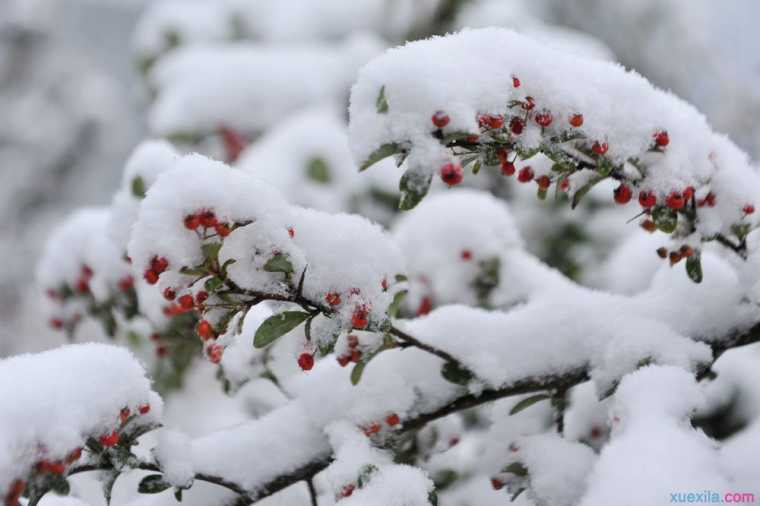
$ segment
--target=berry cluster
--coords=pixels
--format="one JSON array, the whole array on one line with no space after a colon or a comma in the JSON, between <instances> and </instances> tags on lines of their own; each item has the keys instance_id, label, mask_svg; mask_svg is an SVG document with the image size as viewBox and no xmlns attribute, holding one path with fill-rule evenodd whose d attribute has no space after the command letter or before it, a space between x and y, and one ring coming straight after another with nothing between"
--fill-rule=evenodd
<instances>
[{"instance_id":1,"label":"berry cluster","mask_svg":"<svg viewBox=\"0 0 760 506\"><path fill-rule=\"evenodd\" d=\"M361 360L363 353L359 348L360 346L359 338L353 334L347 335L347 341L348 349L346 353L338 356L337 360L341 367L347 366L349 362L357 363Z\"/></svg>"},{"instance_id":2,"label":"berry cluster","mask_svg":"<svg viewBox=\"0 0 760 506\"><path fill-rule=\"evenodd\" d=\"M371 437L382 432L383 428L383 424L377 421L374 421L366 425L360 427L365 436ZM385 417L384 421L389 430L394 430L398 429L401 423L400 417L396 413L392 413Z\"/></svg>"}]
</instances>

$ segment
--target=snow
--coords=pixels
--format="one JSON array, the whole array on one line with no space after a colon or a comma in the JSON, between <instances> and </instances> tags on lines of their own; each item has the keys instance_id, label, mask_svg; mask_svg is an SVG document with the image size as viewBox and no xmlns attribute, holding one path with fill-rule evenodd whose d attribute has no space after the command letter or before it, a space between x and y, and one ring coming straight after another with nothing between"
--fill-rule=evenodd
<instances>
[{"instance_id":1,"label":"snow","mask_svg":"<svg viewBox=\"0 0 760 506\"><path fill-rule=\"evenodd\" d=\"M157 446L153 449L153 453L163 472L165 480L176 487L183 488L188 488L192 485L195 474L193 467L191 458L190 439L185 435L177 431L166 429L162 429L159 433Z\"/></svg>"},{"instance_id":2,"label":"snow","mask_svg":"<svg viewBox=\"0 0 760 506\"><path fill-rule=\"evenodd\" d=\"M137 424L155 424L161 417L162 400L153 392L142 368L129 351L123 348L99 344L75 344L37 354L20 355L0 361L0 399L4 407L0 415L0 495L4 497L14 479L24 479L40 459L60 460L77 448L83 448L86 438L109 434L118 428L120 410L126 407L136 413L139 406L150 404L150 411L136 419Z\"/></svg>"}]
</instances>

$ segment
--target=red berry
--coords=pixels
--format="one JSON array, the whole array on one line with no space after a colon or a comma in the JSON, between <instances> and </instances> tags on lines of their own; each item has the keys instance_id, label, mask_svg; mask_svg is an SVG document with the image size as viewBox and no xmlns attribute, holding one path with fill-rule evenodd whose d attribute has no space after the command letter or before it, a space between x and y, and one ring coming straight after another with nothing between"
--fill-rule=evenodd
<instances>
[{"instance_id":1,"label":"red berry","mask_svg":"<svg viewBox=\"0 0 760 506\"><path fill-rule=\"evenodd\" d=\"M680 249L680 255L684 258L688 258L692 256L693 256L694 252L693 248L691 246L687 245L683 245Z\"/></svg>"},{"instance_id":2,"label":"red berry","mask_svg":"<svg viewBox=\"0 0 760 506\"><path fill-rule=\"evenodd\" d=\"M389 282L388 284L387 278L383 278L383 279L381 282L381 287L383 291L387 291L389 287Z\"/></svg>"},{"instance_id":3,"label":"red berry","mask_svg":"<svg viewBox=\"0 0 760 506\"><path fill-rule=\"evenodd\" d=\"M504 123L504 119L502 115L494 115L486 114L484 115L480 115L478 118L479 125L482 127L487 127L493 129L498 129L502 127Z\"/></svg>"},{"instance_id":4,"label":"red berry","mask_svg":"<svg viewBox=\"0 0 760 506\"><path fill-rule=\"evenodd\" d=\"M163 295L165 299L170 301L175 299L176 295L175 291L172 287L168 287L164 290Z\"/></svg>"},{"instance_id":5,"label":"red berry","mask_svg":"<svg viewBox=\"0 0 760 506\"><path fill-rule=\"evenodd\" d=\"M314 365L314 357L311 353L305 352L298 357L298 364L301 369L305 371L308 371L312 369Z\"/></svg>"},{"instance_id":6,"label":"red berry","mask_svg":"<svg viewBox=\"0 0 760 506\"><path fill-rule=\"evenodd\" d=\"M640 226L646 231L650 233L651 233L655 232L657 228L655 223L651 220L647 219L642 222Z\"/></svg>"},{"instance_id":7,"label":"red berry","mask_svg":"<svg viewBox=\"0 0 760 506\"><path fill-rule=\"evenodd\" d=\"M143 404L138 407L138 412L139 410L140 415L144 415L150 412L151 408L150 404L146 404L148 403L144 404Z\"/></svg>"},{"instance_id":8,"label":"red berry","mask_svg":"<svg viewBox=\"0 0 760 506\"><path fill-rule=\"evenodd\" d=\"M155 342L159 341L161 337L159 333L155 332L149 336L149 338L150 340Z\"/></svg>"},{"instance_id":9,"label":"red berry","mask_svg":"<svg viewBox=\"0 0 760 506\"><path fill-rule=\"evenodd\" d=\"M189 294L186 294L179 297L178 303L181 308L185 310L191 310L194 306L194 301L193 296Z\"/></svg>"},{"instance_id":10,"label":"red berry","mask_svg":"<svg viewBox=\"0 0 760 506\"><path fill-rule=\"evenodd\" d=\"M159 358L162 358L167 356L169 352L167 346L163 345L158 345L155 350L156 354Z\"/></svg>"},{"instance_id":11,"label":"red berry","mask_svg":"<svg viewBox=\"0 0 760 506\"><path fill-rule=\"evenodd\" d=\"M505 484L500 480L496 478L491 478L491 484L493 489L495 490L499 490L503 488Z\"/></svg>"},{"instance_id":12,"label":"red berry","mask_svg":"<svg viewBox=\"0 0 760 506\"><path fill-rule=\"evenodd\" d=\"M513 87L516 88L520 87L521 83L518 77L512 75Z\"/></svg>"},{"instance_id":13,"label":"red berry","mask_svg":"<svg viewBox=\"0 0 760 506\"><path fill-rule=\"evenodd\" d=\"M145 278L146 282L152 285L156 284L158 282L159 276L154 270L145 270L144 276L144 280Z\"/></svg>"},{"instance_id":14,"label":"red berry","mask_svg":"<svg viewBox=\"0 0 760 506\"><path fill-rule=\"evenodd\" d=\"M347 336L347 342L349 349L353 349L357 348L359 344L359 340L357 336L352 334Z\"/></svg>"},{"instance_id":15,"label":"red berry","mask_svg":"<svg viewBox=\"0 0 760 506\"><path fill-rule=\"evenodd\" d=\"M201 222L200 218L196 213L191 215L187 215L184 220L184 225L187 229L191 230L195 230L201 226Z\"/></svg>"},{"instance_id":16,"label":"red berry","mask_svg":"<svg viewBox=\"0 0 760 506\"><path fill-rule=\"evenodd\" d=\"M547 175L542 175L536 180L540 190L546 190L550 187L551 183L551 178Z\"/></svg>"},{"instance_id":17,"label":"red berry","mask_svg":"<svg viewBox=\"0 0 760 506\"><path fill-rule=\"evenodd\" d=\"M224 350L223 346L216 344L212 344L207 347L206 351L209 361L215 364L219 364L221 362Z\"/></svg>"},{"instance_id":18,"label":"red berry","mask_svg":"<svg viewBox=\"0 0 760 506\"><path fill-rule=\"evenodd\" d=\"M614 199L616 203L622 205L627 204L631 200L632 196L632 191L630 187L624 183L621 183L614 191Z\"/></svg>"},{"instance_id":19,"label":"red berry","mask_svg":"<svg viewBox=\"0 0 760 506\"><path fill-rule=\"evenodd\" d=\"M365 307L361 306L356 308L352 316L352 327L360 330L367 327L369 322L368 319L368 312Z\"/></svg>"},{"instance_id":20,"label":"red berry","mask_svg":"<svg viewBox=\"0 0 760 506\"><path fill-rule=\"evenodd\" d=\"M536 114L534 120L535 118L536 123L543 127L548 127L552 123L553 119L551 112L544 108L543 110Z\"/></svg>"},{"instance_id":21,"label":"red berry","mask_svg":"<svg viewBox=\"0 0 760 506\"><path fill-rule=\"evenodd\" d=\"M479 135L473 134L471 135L469 135L465 138L466 142L471 143L477 143L479 140Z\"/></svg>"},{"instance_id":22,"label":"red berry","mask_svg":"<svg viewBox=\"0 0 760 506\"><path fill-rule=\"evenodd\" d=\"M444 111L440 111L435 112L431 118L432 123L438 128L444 128L450 121L449 117Z\"/></svg>"},{"instance_id":23,"label":"red berry","mask_svg":"<svg viewBox=\"0 0 760 506\"><path fill-rule=\"evenodd\" d=\"M64 464L71 464L75 462L81 458L82 454L82 448L76 448L70 452L66 457L64 462L66 463Z\"/></svg>"},{"instance_id":24,"label":"red berry","mask_svg":"<svg viewBox=\"0 0 760 506\"><path fill-rule=\"evenodd\" d=\"M559 187L561 191L566 192L569 190L570 186L570 182L568 177L566 177L561 180Z\"/></svg>"},{"instance_id":25,"label":"red berry","mask_svg":"<svg viewBox=\"0 0 760 506\"><path fill-rule=\"evenodd\" d=\"M460 442L460 438L457 436L452 436L449 440L449 446L451 447L455 446Z\"/></svg>"},{"instance_id":26,"label":"red berry","mask_svg":"<svg viewBox=\"0 0 760 506\"><path fill-rule=\"evenodd\" d=\"M93 271L89 266L85 264L86 265L82 265L81 270L81 274L83 278L89 279L94 275Z\"/></svg>"},{"instance_id":27,"label":"red berry","mask_svg":"<svg viewBox=\"0 0 760 506\"><path fill-rule=\"evenodd\" d=\"M457 185L461 183L463 179L463 170L461 166L452 162L448 162L442 166L440 170L440 176L444 183L445 183L449 186L453 186Z\"/></svg>"},{"instance_id":28,"label":"red berry","mask_svg":"<svg viewBox=\"0 0 760 506\"><path fill-rule=\"evenodd\" d=\"M390 426L392 427L397 425L400 424L400 418L397 414L393 413L386 418L386 423Z\"/></svg>"},{"instance_id":29,"label":"red berry","mask_svg":"<svg viewBox=\"0 0 760 506\"><path fill-rule=\"evenodd\" d=\"M155 271L157 274L161 274L168 268L169 264L168 260L163 257L154 256L151 262L151 270Z\"/></svg>"},{"instance_id":30,"label":"red berry","mask_svg":"<svg viewBox=\"0 0 760 506\"><path fill-rule=\"evenodd\" d=\"M376 422L372 422L369 426L365 427L364 430L365 435L369 436L373 434L379 433L382 429L381 425L380 424Z\"/></svg>"},{"instance_id":31,"label":"red berry","mask_svg":"<svg viewBox=\"0 0 760 506\"><path fill-rule=\"evenodd\" d=\"M715 195L711 192L706 195L704 199L702 199L698 202L698 206L700 207L704 207L706 205L710 207L714 207L716 203L716 199Z\"/></svg>"},{"instance_id":32,"label":"red berry","mask_svg":"<svg viewBox=\"0 0 760 506\"><path fill-rule=\"evenodd\" d=\"M670 266L671 265L672 266L676 264L680 261L681 261L683 257L680 253L675 251L671 251L669 255Z\"/></svg>"},{"instance_id":33,"label":"red berry","mask_svg":"<svg viewBox=\"0 0 760 506\"><path fill-rule=\"evenodd\" d=\"M212 326L208 321L204 319L199 322L196 330L198 335L205 341L216 337L214 330Z\"/></svg>"},{"instance_id":34,"label":"red berry","mask_svg":"<svg viewBox=\"0 0 760 506\"><path fill-rule=\"evenodd\" d=\"M49 298L53 300L57 300L60 296L56 290L51 288L46 290L46 294Z\"/></svg>"},{"instance_id":35,"label":"red berry","mask_svg":"<svg viewBox=\"0 0 760 506\"><path fill-rule=\"evenodd\" d=\"M522 183L526 183L532 181L534 177L534 172L530 166L524 166L518 173L518 178L517 176L518 181Z\"/></svg>"},{"instance_id":36,"label":"red berry","mask_svg":"<svg viewBox=\"0 0 760 506\"><path fill-rule=\"evenodd\" d=\"M578 113L571 115L568 121L571 126L577 128L583 125L584 121L584 118L582 114Z\"/></svg>"},{"instance_id":37,"label":"red berry","mask_svg":"<svg viewBox=\"0 0 760 506\"><path fill-rule=\"evenodd\" d=\"M76 291L79 293L83 293L81 294L87 293L90 291L89 284L87 280L83 278L81 278L77 281L76 286Z\"/></svg>"},{"instance_id":38,"label":"red berry","mask_svg":"<svg viewBox=\"0 0 760 506\"><path fill-rule=\"evenodd\" d=\"M527 96L525 100L522 104L522 108L525 110L532 110L535 106L535 101L533 97L529 96Z\"/></svg>"},{"instance_id":39,"label":"red berry","mask_svg":"<svg viewBox=\"0 0 760 506\"><path fill-rule=\"evenodd\" d=\"M675 210L682 209L685 204L685 200L680 192L672 191L666 198L665 202L666 206L670 208Z\"/></svg>"},{"instance_id":40,"label":"red berry","mask_svg":"<svg viewBox=\"0 0 760 506\"><path fill-rule=\"evenodd\" d=\"M665 148L669 143L669 137L668 132L663 130L658 132L653 135L654 139L657 146Z\"/></svg>"},{"instance_id":41,"label":"red berry","mask_svg":"<svg viewBox=\"0 0 760 506\"><path fill-rule=\"evenodd\" d=\"M347 365L351 360L351 356L349 355L341 355L337 357L337 360L340 366L343 367L347 366Z\"/></svg>"},{"instance_id":42,"label":"red berry","mask_svg":"<svg viewBox=\"0 0 760 506\"><path fill-rule=\"evenodd\" d=\"M203 227L207 228L211 228L216 226L218 222L214 212L209 210L210 211L203 211L200 215L200 222Z\"/></svg>"},{"instance_id":43,"label":"red berry","mask_svg":"<svg viewBox=\"0 0 760 506\"><path fill-rule=\"evenodd\" d=\"M295 229L292 227L288 227L288 233L290 238L294 238L295 234Z\"/></svg>"},{"instance_id":44,"label":"red berry","mask_svg":"<svg viewBox=\"0 0 760 506\"><path fill-rule=\"evenodd\" d=\"M592 150L594 154L600 155L604 155L608 150L608 144L605 142L599 143L601 142L595 141L592 146Z\"/></svg>"},{"instance_id":45,"label":"red berry","mask_svg":"<svg viewBox=\"0 0 760 506\"><path fill-rule=\"evenodd\" d=\"M663 247L661 247L657 249L656 252L659 257L664 259L668 256L668 252L667 248Z\"/></svg>"},{"instance_id":46,"label":"red berry","mask_svg":"<svg viewBox=\"0 0 760 506\"><path fill-rule=\"evenodd\" d=\"M590 432L590 437L593 439L597 439L601 437L603 433L602 428L598 426L593 426Z\"/></svg>"},{"instance_id":47,"label":"red berry","mask_svg":"<svg viewBox=\"0 0 760 506\"><path fill-rule=\"evenodd\" d=\"M64 325L64 321L62 319L58 318L51 318L49 322L50 326L54 329L58 329L56 330L62 329Z\"/></svg>"},{"instance_id":48,"label":"red berry","mask_svg":"<svg viewBox=\"0 0 760 506\"><path fill-rule=\"evenodd\" d=\"M195 295L195 299L196 303L200 305L208 299L208 293L202 290Z\"/></svg>"},{"instance_id":49,"label":"red berry","mask_svg":"<svg viewBox=\"0 0 760 506\"><path fill-rule=\"evenodd\" d=\"M750 215L754 213L755 212L755 208L754 205L750 204L748 204L744 206L742 210L746 215Z\"/></svg>"},{"instance_id":50,"label":"red berry","mask_svg":"<svg viewBox=\"0 0 760 506\"><path fill-rule=\"evenodd\" d=\"M517 117L513 117L510 121L510 131L515 135L520 135L523 131L525 124L521 118Z\"/></svg>"},{"instance_id":51,"label":"red berry","mask_svg":"<svg viewBox=\"0 0 760 506\"><path fill-rule=\"evenodd\" d=\"M684 200L687 202L692 199L695 193L695 188L692 186L688 186L682 192Z\"/></svg>"},{"instance_id":52,"label":"red berry","mask_svg":"<svg viewBox=\"0 0 760 506\"><path fill-rule=\"evenodd\" d=\"M639 203L643 208L648 209L652 208L656 205L657 201L656 195L651 191L644 190L640 192L638 197Z\"/></svg>"},{"instance_id":53,"label":"red berry","mask_svg":"<svg viewBox=\"0 0 760 506\"><path fill-rule=\"evenodd\" d=\"M132 288L134 284L134 280L132 276L131 275L127 275L127 276L121 278L118 283L118 286L121 291L126 292L128 291Z\"/></svg>"},{"instance_id":54,"label":"red berry","mask_svg":"<svg viewBox=\"0 0 760 506\"><path fill-rule=\"evenodd\" d=\"M219 133L221 134L226 154L226 159L228 163L234 163L239 157L246 146L246 139L237 131L231 128L222 125L219 129Z\"/></svg>"},{"instance_id":55,"label":"red berry","mask_svg":"<svg viewBox=\"0 0 760 506\"><path fill-rule=\"evenodd\" d=\"M218 224L214 226L216 233L221 237L227 237L231 232L231 230L229 226L225 224Z\"/></svg>"},{"instance_id":56,"label":"red berry","mask_svg":"<svg viewBox=\"0 0 760 506\"><path fill-rule=\"evenodd\" d=\"M102 445L106 447L111 447L117 445L120 439L119 433L115 431L110 434L101 436L99 440Z\"/></svg>"},{"instance_id":57,"label":"red berry","mask_svg":"<svg viewBox=\"0 0 760 506\"><path fill-rule=\"evenodd\" d=\"M38 472L42 473L63 474L65 471L65 465L61 462L56 461L52 462L47 460L41 460L37 465Z\"/></svg>"},{"instance_id":58,"label":"red berry","mask_svg":"<svg viewBox=\"0 0 760 506\"><path fill-rule=\"evenodd\" d=\"M358 363L361 359L362 355L361 351L357 349L353 349L351 352L350 358L351 362L356 363Z\"/></svg>"},{"instance_id":59,"label":"red berry","mask_svg":"<svg viewBox=\"0 0 760 506\"><path fill-rule=\"evenodd\" d=\"M463 261L467 261L471 260L473 255L471 250L466 249L461 251L460 256Z\"/></svg>"},{"instance_id":60,"label":"red berry","mask_svg":"<svg viewBox=\"0 0 760 506\"><path fill-rule=\"evenodd\" d=\"M514 174L516 170L515 165L511 162L506 161L501 163L501 170L502 174L509 177L510 176L514 175Z\"/></svg>"},{"instance_id":61,"label":"red berry","mask_svg":"<svg viewBox=\"0 0 760 506\"><path fill-rule=\"evenodd\" d=\"M341 490L341 494L340 492L341 497L345 498L351 496L354 490L355 490L355 486L352 484L347 484L349 485L345 485Z\"/></svg>"},{"instance_id":62,"label":"red berry","mask_svg":"<svg viewBox=\"0 0 760 506\"><path fill-rule=\"evenodd\" d=\"M416 312L417 316L422 316L427 314L432 311L432 301L430 297L425 296L421 300Z\"/></svg>"},{"instance_id":63,"label":"red berry","mask_svg":"<svg viewBox=\"0 0 760 506\"><path fill-rule=\"evenodd\" d=\"M340 305L341 301L341 298L339 294L335 292L330 292L325 295L325 301L331 306L336 306Z\"/></svg>"}]
</instances>

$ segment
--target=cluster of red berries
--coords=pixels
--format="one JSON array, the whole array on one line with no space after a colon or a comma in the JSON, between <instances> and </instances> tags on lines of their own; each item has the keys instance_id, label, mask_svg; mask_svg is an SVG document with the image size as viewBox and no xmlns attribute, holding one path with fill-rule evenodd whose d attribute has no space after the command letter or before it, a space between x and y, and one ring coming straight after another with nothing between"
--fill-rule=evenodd
<instances>
[{"instance_id":1,"label":"cluster of red berries","mask_svg":"<svg viewBox=\"0 0 760 506\"><path fill-rule=\"evenodd\" d=\"M133 288L134 284L134 279L131 275L127 275L119 279L118 284L118 288L123 292L128 292Z\"/></svg>"},{"instance_id":2,"label":"cluster of red berries","mask_svg":"<svg viewBox=\"0 0 760 506\"><path fill-rule=\"evenodd\" d=\"M381 422L371 422L370 424L360 427L365 436L370 437L381 432L383 428ZM394 429L400 425L401 421L399 416L395 413L392 413L385 417L385 423L389 428Z\"/></svg>"},{"instance_id":3,"label":"cluster of red berries","mask_svg":"<svg viewBox=\"0 0 760 506\"><path fill-rule=\"evenodd\" d=\"M81 294L85 294L90 292L89 283L93 276L94 272L87 264L82 265L80 270L80 274L74 286L76 292Z\"/></svg>"},{"instance_id":4,"label":"cluster of red berries","mask_svg":"<svg viewBox=\"0 0 760 506\"><path fill-rule=\"evenodd\" d=\"M188 215L184 218L184 226L189 230L196 231L201 228L206 229L213 228L220 237L227 237L231 232L229 225L219 222L214 212L210 210L202 210L195 213Z\"/></svg>"},{"instance_id":5,"label":"cluster of red berries","mask_svg":"<svg viewBox=\"0 0 760 506\"><path fill-rule=\"evenodd\" d=\"M357 363L361 360L362 356L362 351L358 349L359 347L359 338L355 335L351 334L347 336L348 351L344 354L337 357L337 360L341 367L345 367L349 362Z\"/></svg>"},{"instance_id":6,"label":"cluster of red berries","mask_svg":"<svg viewBox=\"0 0 760 506\"><path fill-rule=\"evenodd\" d=\"M369 324L369 310L366 305L359 305L355 307L353 314L351 322L354 329L362 330L366 328Z\"/></svg>"},{"instance_id":7,"label":"cluster of red berries","mask_svg":"<svg viewBox=\"0 0 760 506\"><path fill-rule=\"evenodd\" d=\"M164 298L168 301L173 301L176 299L176 303L164 306L163 311L166 316L174 316L197 309L202 310L204 302L208 299L208 293L202 290L196 293L194 298L192 294L185 294L177 298L176 297L176 291L171 287L166 287L163 293Z\"/></svg>"},{"instance_id":8,"label":"cluster of red berries","mask_svg":"<svg viewBox=\"0 0 760 506\"><path fill-rule=\"evenodd\" d=\"M162 358L166 357L169 353L169 349L166 345L161 343L161 335L158 333L154 333L150 335L150 340L156 343L155 352L157 357Z\"/></svg>"},{"instance_id":9,"label":"cluster of red berries","mask_svg":"<svg viewBox=\"0 0 760 506\"><path fill-rule=\"evenodd\" d=\"M669 251L666 247L661 247L656 250L658 256L663 259L669 259L671 267L684 259L688 258L694 255L694 250L691 246L687 245L683 245L677 250Z\"/></svg>"},{"instance_id":10,"label":"cluster of red berries","mask_svg":"<svg viewBox=\"0 0 760 506\"><path fill-rule=\"evenodd\" d=\"M205 351L206 355L210 362L214 364L219 364L222 359L224 351L224 347L216 343L212 343L205 347Z\"/></svg>"},{"instance_id":11,"label":"cluster of red berries","mask_svg":"<svg viewBox=\"0 0 760 506\"><path fill-rule=\"evenodd\" d=\"M149 284L153 285L157 283L159 279L160 274L167 270L169 266L168 260L164 257L160 257L156 255L151 259L149 268L143 274L144 278Z\"/></svg>"}]
</instances>

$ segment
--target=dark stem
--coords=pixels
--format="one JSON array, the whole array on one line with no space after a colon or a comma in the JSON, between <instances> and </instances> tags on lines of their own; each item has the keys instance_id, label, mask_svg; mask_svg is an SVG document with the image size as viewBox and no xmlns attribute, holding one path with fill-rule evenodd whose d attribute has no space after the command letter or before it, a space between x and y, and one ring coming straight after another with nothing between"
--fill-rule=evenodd
<instances>
[{"instance_id":1,"label":"dark stem","mask_svg":"<svg viewBox=\"0 0 760 506\"><path fill-rule=\"evenodd\" d=\"M316 490L314 486L313 479L314 478L307 478L306 482L310 496L311 502L311 506L318 506L318 503Z\"/></svg>"},{"instance_id":2,"label":"dark stem","mask_svg":"<svg viewBox=\"0 0 760 506\"><path fill-rule=\"evenodd\" d=\"M395 327L391 327L389 331L390 334L396 337L404 343L411 346L421 349L437 356L448 362L460 363L455 357L444 351L422 342L410 335L402 331Z\"/></svg>"}]
</instances>

